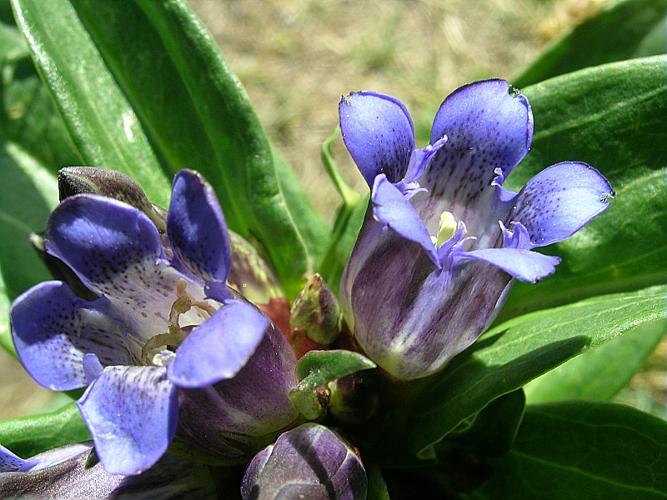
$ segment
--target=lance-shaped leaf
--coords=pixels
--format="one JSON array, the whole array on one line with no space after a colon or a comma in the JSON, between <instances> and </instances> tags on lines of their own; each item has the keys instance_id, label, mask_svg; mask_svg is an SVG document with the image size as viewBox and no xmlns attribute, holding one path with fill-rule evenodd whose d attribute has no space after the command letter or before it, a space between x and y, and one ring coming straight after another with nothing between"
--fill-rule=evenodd
<instances>
[{"instance_id":1,"label":"lance-shaped leaf","mask_svg":"<svg viewBox=\"0 0 667 500\"><path fill-rule=\"evenodd\" d=\"M597 297L570 305L528 314L500 324L487 332L469 349L454 359L441 376L434 379L423 391L413 407L408 439L414 451L424 450L453 430L465 419L478 412L494 399L519 387L570 358L623 334L635 334L637 325L664 318L664 304L667 287L659 286L637 292Z\"/></svg>"},{"instance_id":2,"label":"lance-shaped leaf","mask_svg":"<svg viewBox=\"0 0 667 500\"><path fill-rule=\"evenodd\" d=\"M168 178L162 170L143 128L128 100L108 70L99 52L91 41L69 2L59 0L52 2L12 2L18 25L26 36L37 68L49 88L64 119L71 136L84 161L91 165L104 165L126 172L138 180L153 202L165 205L168 198L169 188Z\"/></svg>"},{"instance_id":3,"label":"lance-shaped leaf","mask_svg":"<svg viewBox=\"0 0 667 500\"><path fill-rule=\"evenodd\" d=\"M199 170L208 178L220 198L229 226L244 237L254 235L270 255L279 276L289 290L296 294L304 273L313 268L324 239L323 226L312 210L294 177L279 159L275 165L272 150L240 84L220 55L211 36L184 2L178 0L130 3L119 9L117 5L85 0L58 0L46 3L32 0L16 0L14 4L22 29L28 36L34 55L87 162L116 168L132 174L154 203L164 203L168 192L165 177L185 167ZM289 187L279 176L289 178ZM124 50L132 42L133 51Z\"/></svg>"},{"instance_id":4,"label":"lance-shaped leaf","mask_svg":"<svg viewBox=\"0 0 667 500\"><path fill-rule=\"evenodd\" d=\"M241 494L244 499L264 500L286 498L328 498L365 499L367 491L367 478L361 461L352 448L335 433L326 427L316 424L304 424L299 427L282 434L274 444L264 449L256 455L246 469L241 487Z\"/></svg>"},{"instance_id":5,"label":"lance-shaped leaf","mask_svg":"<svg viewBox=\"0 0 667 500\"><path fill-rule=\"evenodd\" d=\"M529 498L560 499L569 497L576 491L588 498L665 498L667 489L667 423L663 420L629 407L606 403L573 402L534 406L528 408L514 445L509 454L493 463L494 473L486 485L474 493L474 498Z\"/></svg>"},{"instance_id":6,"label":"lance-shaped leaf","mask_svg":"<svg viewBox=\"0 0 667 500\"><path fill-rule=\"evenodd\" d=\"M514 85L523 87L563 74L587 67L639 57L655 55L664 53L667 47L667 31L664 26L667 19L667 0L625 0L612 5L551 43L538 58L513 79Z\"/></svg>"},{"instance_id":7,"label":"lance-shaped leaf","mask_svg":"<svg viewBox=\"0 0 667 500\"><path fill-rule=\"evenodd\" d=\"M501 315L506 318L528 311L571 302L586 297L661 284L667 280L667 196L667 149L663 146L667 141L667 87L665 83L667 55L607 65L566 75L523 89L532 104L536 130L531 153L509 178L507 183L510 188L518 187L547 164L575 158L595 166L614 186L616 197L602 220L594 220L585 231L553 247L553 252L563 259L555 275L533 287L516 284Z\"/></svg>"}]
</instances>

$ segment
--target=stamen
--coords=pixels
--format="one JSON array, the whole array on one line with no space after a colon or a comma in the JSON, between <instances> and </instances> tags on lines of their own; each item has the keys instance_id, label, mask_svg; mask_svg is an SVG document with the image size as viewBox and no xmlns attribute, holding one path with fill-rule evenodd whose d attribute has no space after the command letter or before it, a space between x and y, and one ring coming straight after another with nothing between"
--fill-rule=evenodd
<instances>
[{"instance_id":1,"label":"stamen","mask_svg":"<svg viewBox=\"0 0 667 500\"><path fill-rule=\"evenodd\" d=\"M453 214L446 211L441 214L439 222L439 227L435 243L436 247L440 247L443 243L447 241L455 234L457 227L457 222Z\"/></svg>"},{"instance_id":2,"label":"stamen","mask_svg":"<svg viewBox=\"0 0 667 500\"><path fill-rule=\"evenodd\" d=\"M206 319L206 315L211 316L216 310L215 306L204 300L198 301L193 300L187 291L187 282L183 279L179 279L176 286L177 298L172 305L168 317L168 331L154 336L147 341L142 348L141 357L143 363L147 365L156 365L155 361L160 353L165 351L165 348L171 347L173 349L177 348L184 340L194 325L180 326L181 316L196 308L201 312L199 315L202 320Z\"/></svg>"}]
</instances>

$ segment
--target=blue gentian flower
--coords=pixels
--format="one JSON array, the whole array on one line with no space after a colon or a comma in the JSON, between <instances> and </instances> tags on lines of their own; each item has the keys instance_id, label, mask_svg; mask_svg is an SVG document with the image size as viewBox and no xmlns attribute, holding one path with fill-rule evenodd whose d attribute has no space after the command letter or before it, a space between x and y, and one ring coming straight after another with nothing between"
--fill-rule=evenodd
<instances>
[{"instance_id":1,"label":"blue gentian flower","mask_svg":"<svg viewBox=\"0 0 667 500\"><path fill-rule=\"evenodd\" d=\"M274 444L267 447L258 453L246 468L241 487L241 495L244 500L266 500L278 498L291 498L361 500L366 498L368 482L365 470L360 459L352 448L330 428L314 423L306 423L281 435Z\"/></svg>"},{"instance_id":2,"label":"blue gentian flower","mask_svg":"<svg viewBox=\"0 0 667 500\"><path fill-rule=\"evenodd\" d=\"M566 239L607 208L613 189L598 171L582 162L564 162L551 166L532 178L518 194L502 188L503 181L528 153L532 141L533 119L527 98L510 90L508 82L490 79L461 87L444 100L434 119L429 146L416 150L413 123L404 105L395 98L375 92L357 92L342 98L339 108L341 130L347 148L371 190L371 200L365 221L343 277L341 293L346 319L361 346L374 361L392 375L401 379L418 379L442 369L451 358L471 345L493 320L508 294L513 278L532 283L554 272L559 259L532 250Z\"/></svg>"},{"instance_id":3,"label":"blue gentian flower","mask_svg":"<svg viewBox=\"0 0 667 500\"><path fill-rule=\"evenodd\" d=\"M187 437L201 433L226 448L224 436L212 434L216 431L254 437L256 429L263 434L282 429L297 417L288 394L295 385L295 356L283 336L265 315L225 285L230 268L230 242L225 220L212 188L197 173L183 170L175 176L166 227L168 242L165 246L155 225L141 210L112 198L82 193L67 198L51 213L44 238L46 251L66 264L87 288L100 297L91 301L77 297L65 283L58 281L40 283L19 297L12 306L11 315L13 339L20 362L38 383L53 390L63 391L88 387L77 404L93 438L98 456L108 472L127 475L139 473L154 464L164 453L177 430L179 403L186 406L190 397L200 398L199 392L215 393L217 403L226 409L221 413L181 417L180 425ZM246 389L259 390L265 401L240 397ZM267 359L272 371L267 374Z\"/></svg>"}]
</instances>

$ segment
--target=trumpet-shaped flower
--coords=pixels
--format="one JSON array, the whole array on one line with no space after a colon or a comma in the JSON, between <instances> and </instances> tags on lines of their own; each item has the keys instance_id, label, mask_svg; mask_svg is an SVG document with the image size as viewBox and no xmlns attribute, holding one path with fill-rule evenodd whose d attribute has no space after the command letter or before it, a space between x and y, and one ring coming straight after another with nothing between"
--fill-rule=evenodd
<instances>
[{"instance_id":1,"label":"trumpet-shaped flower","mask_svg":"<svg viewBox=\"0 0 667 500\"><path fill-rule=\"evenodd\" d=\"M132 475L147 469L162 456L177 431L179 399L187 401L190 390L204 390L215 384L221 388L221 399L232 396L231 406L237 410L233 416L222 415L216 425L222 429L231 422L235 432L242 421L262 420L262 432L269 428L277 432L297 416L288 396L294 382L294 355L274 325L252 305L239 298L225 285L230 267L229 236L221 209L210 186L196 172L182 171L175 176L166 226L167 245L152 221L140 210L116 199L83 193L66 198L51 214L44 237L46 251L66 264L98 299L90 301L77 297L65 283L56 280L38 284L17 299L11 309L12 333L18 357L31 376L43 386L60 391L88 387L77 404L95 442L96 451L107 472ZM233 397L243 383L256 386L255 374L262 379L264 394L273 402L271 409L257 416L248 404ZM261 365L267 356L274 360L272 379L266 383L259 370L245 370L243 380L231 381L247 367ZM209 419L215 421L217 415L207 415L203 422L181 421L191 435L194 429L208 434Z\"/></svg>"},{"instance_id":2,"label":"trumpet-shaped flower","mask_svg":"<svg viewBox=\"0 0 667 500\"><path fill-rule=\"evenodd\" d=\"M552 273L560 259L535 252L534 248L564 240L582 228L586 223L606 209L613 192L607 180L595 169L581 162L564 162L551 166L533 177L518 193L503 188L503 181L530 150L533 132L533 118L527 98L511 91L507 81L488 80L463 86L446 98L435 116L429 146L415 150L414 125L404 105L395 98L375 92L355 92L343 98L339 107L341 131L347 148L372 191L369 209L351 258L344 272L341 294L346 318L361 346L371 358L396 378L409 379L424 377L442 368L451 358L472 344L496 316L508 293L513 278L532 283Z\"/></svg>"}]
</instances>

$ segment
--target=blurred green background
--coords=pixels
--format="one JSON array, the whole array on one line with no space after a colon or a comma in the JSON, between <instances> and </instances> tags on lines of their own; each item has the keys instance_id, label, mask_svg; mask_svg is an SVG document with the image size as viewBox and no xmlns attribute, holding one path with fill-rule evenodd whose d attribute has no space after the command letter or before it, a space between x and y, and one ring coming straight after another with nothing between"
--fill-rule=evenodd
<instances>
[{"instance_id":1,"label":"blurred green background","mask_svg":"<svg viewBox=\"0 0 667 500\"><path fill-rule=\"evenodd\" d=\"M418 133L424 142L434 114L442 99L457 86L475 79L497 77L509 79L534 58L546 43L591 16L611 2L603 0L391 0L376 1L327 0L191 0L192 5L216 38L229 64L244 84L260 118L273 142L294 167L306 190L327 222L331 222L339 198L320 164L320 146L337 124L337 105L341 94L362 88L379 90L401 98L412 112ZM0 389L0 418L30 414L59 406L64 399L36 386L8 355L0 351L0 375L5 382ZM667 344L663 344L617 399L665 417ZM353 188L363 192L365 185L339 142L334 150L344 177Z\"/></svg>"}]
</instances>

